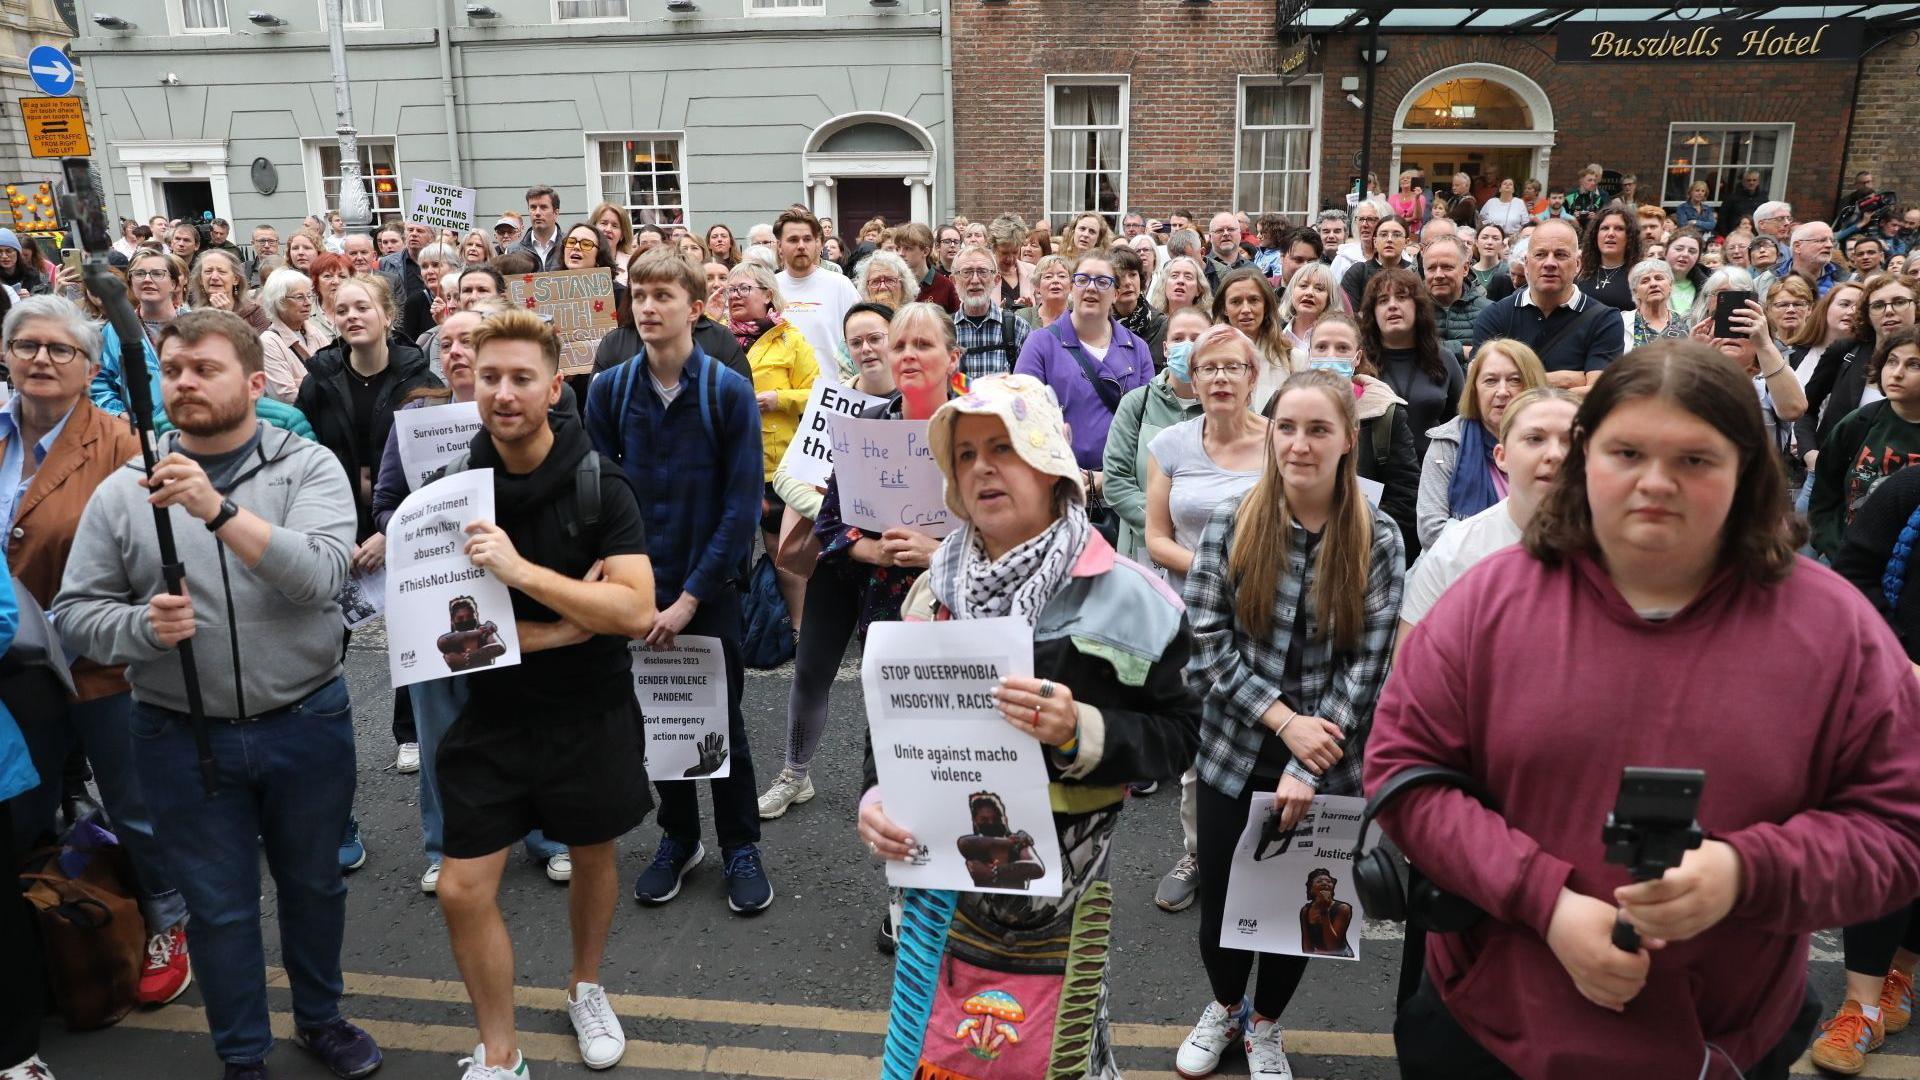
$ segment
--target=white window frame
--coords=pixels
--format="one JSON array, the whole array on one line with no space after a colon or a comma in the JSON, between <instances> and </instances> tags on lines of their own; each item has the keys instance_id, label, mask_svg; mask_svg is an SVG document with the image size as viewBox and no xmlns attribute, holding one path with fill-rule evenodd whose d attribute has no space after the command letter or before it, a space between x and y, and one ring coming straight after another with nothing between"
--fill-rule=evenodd
<instances>
[{"instance_id":1,"label":"white window frame","mask_svg":"<svg viewBox=\"0 0 1920 1080\"><path fill-rule=\"evenodd\" d=\"M384 9L386 0L371 0L377 10L378 18L370 22L359 22L349 19L343 23L343 29L351 30L380 29L384 28ZM327 0L318 0L320 26L324 31L327 26ZM352 0L345 0L342 13L350 11Z\"/></svg>"},{"instance_id":2,"label":"white window frame","mask_svg":"<svg viewBox=\"0 0 1920 1080\"><path fill-rule=\"evenodd\" d=\"M746 17L814 16L823 16L826 12L824 0L812 0L812 2L789 6L761 6L754 0L744 0Z\"/></svg>"},{"instance_id":3,"label":"white window frame","mask_svg":"<svg viewBox=\"0 0 1920 1080\"><path fill-rule=\"evenodd\" d=\"M1319 204L1319 189L1322 153L1324 86L1322 76L1316 74L1287 77L1241 75L1236 88L1236 121L1234 133L1234 164L1232 201L1238 200L1242 170L1242 137L1246 130L1246 104L1249 90L1256 87L1305 85L1309 90L1310 98L1308 187L1302 220L1311 221ZM1258 216L1254 208L1235 206L1235 210ZM1291 130L1284 128L1263 128L1259 130ZM1274 210L1283 214L1289 211Z\"/></svg>"},{"instance_id":4,"label":"white window frame","mask_svg":"<svg viewBox=\"0 0 1920 1080\"><path fill-rule=\"evenodd\" d=\"M624 14L615 16L563 18L559 12L561 0L550 0L550 13L555 24L570 25L578 25L600 23L622 23L632 21L632 17L634 0L622 0L626 9Z\"/></svg>"},{"instance_id":5,"label":"white window frame","mask_svg":"<svg viewBox=\"0 0 1920 1080\"><path fill-rule=\"evenodd\" d=\"M199 28L188 27L185 15L185 0L167 0L166 6L171 29L174 33L185 36L226 35L233 33L232 22L234 9L232 0L220 0L225 18L225 24L217 27Z\"/></svg>"},{"instance_id":6,"label":"white window frame","mask_svg":"<svg viewBox=\"0 0 1920 1080\"><path fill-rule=\"evenodd\" d=\"M677 170L680 180L682 224L690 229L693 218L688 171L687 139L684 131L592 131L584 133L585 174L587 193L587 209L608 199L604 191L604 179L600 164L599 144L604 141L623 141L641 140L672 141L677 144ZM619 204L632 219L633 208L623 199ZM633 227L638 228L643 222L631 220Z\"/></svg>"},{"instance_id":7,"label":"white window frame","mask_svg":"<svg viewBox=\"0 0 1920 1080\"><path fill-rule=\"evenodd\" d=\"M1054 88L1061 86L1076 85L1117 86L1119 91L1118 113L1120 140L1120 154L1118 207L1115 212L1116 224L1131 205L1128 197L1130 126L1130 74L1101 74L1046 75L1043 82L1043 212L1048 223L1053 223L1056 212L1052 199L1052 180L1054 173L1052 158L1052 136L1055 132L1052 108ZM1061 214L1080 213L1084 211L1060 210Z\"/></svg>"},{"instance_id":8,"label":"white window frame","mask_svg":"<svg viewBox=\"0 0 1920 1080\"><path fill-rule=\"evenodd\" d=\"M336 203L327 203L321 156L321 148L337 146L337 137L302 140L303 165L306 181L308 205L317 213L324 214L338 208ZM396 191L393 208L384 212L400 215L405 214L408 189L396 136L362 135L357 138L364 159L369 146L384 146L390 150L393 162ZM376 193L373 197L372 212L374 221L378 222L382 213ZM363 160L363 168L368 164Z\"/></svg>"},{"instance_id":9,"label":"white window frame","mask_svg":"<svg viewBox=\"0 0 1920 1080\"><path fill-rule=\"evenodd\" d=\"M1717 132L1751 130L1766 130L1778 135L1776 161L1771 165L1766 187L1769 201L1784 200L1787 187L1787 173L1791 165L1795 128L1794 122L1753 122L1726 121L1722 122L1670 122L1658 182L1658 189L1663 197L1662 205L1668 208L1678 207L1683 200L1668 202L1664 200L1667 172L1675 158L1675 137L1698 132ZM1731 164L1708 168L1735 168ZM1748 166L1738 166L1742 174ZM1692 172L1698 174L1697 166Z\"/></svg>"}]
</instances>

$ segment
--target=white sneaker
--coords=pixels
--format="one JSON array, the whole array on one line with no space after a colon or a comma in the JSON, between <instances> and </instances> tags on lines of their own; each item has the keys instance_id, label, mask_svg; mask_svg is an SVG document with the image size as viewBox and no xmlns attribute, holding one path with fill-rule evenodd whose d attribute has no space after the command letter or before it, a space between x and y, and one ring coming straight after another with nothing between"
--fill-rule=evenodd
<instances>
[{"instance_id":1,"label":"white sneaker","mask_svg":"<svg viewBox=\"0 0 1920 1080\"><path fill-rule=\"evenodd\" d=\"M807 802L815 797L815 790L809 775L797 775L789 769L783 768L767 791L758 799L758 811L760 819L769 820L783 816L791 806Z\"/></svg>"},{"instance_id":2,"label":"white sneaker","mask_svg":"<svg viewBox=\"0 0 1920 1080\"><path fill-rule=\"evenodd\" d=\"M1217 1069L1225 1050L1240 1038L1247 1013L1245 1001L1231 1013L1218 1002L1210 1002L1198 1022L1176 1053L1176 1070L1180 1076L1193 1080L1209 1075Z\"/></svg>"},{"instance_id":3,"label":"white sneaker","mask_svg":"<svg viewBox=\"0 0 1920 1080\"><path fill-rule=\"evenodd\" d=\"M572 874L572 866L570 852L563 851L552 856L546 861L545 868L546 875L552 882L563 883L570 882Z\"/></svg>"},{"instance_id":4,"label":"white sneaker","mask_svg":"<svg viewBox=\"0 0 1920 1080\"><path fill-rule=\"evenodd\" d=\"M460 1080L530 1080L530 1074L523 1054L516 1052L517 1061L513 1069L502 1066L490 1066L485 1060L485 1045L476 1046L472 1057L460 1059L459 1064L467 1069Z\"/></svg>"},{"instance_id":5,"label":"white sneaker","mask_svg":"<svg viewBox=\"0 0 1920 1080\"><path fill-rule=\"evenodd\" d=\"M584 1063L591 1069L607 1069L618 1063L626 1047L626 1039L619 1020L600 985L582 982L577 985L568 1000L569 1013Z\"/></svg>"},{"instance_id":6,"label":"white sneaker","mask_svg":"<svg viewBox=\"0 0 1920 1080\"><path fill-rule=\"evenodd\" d=\"M437 894L437 887L441 872L441 863L434 862L429 864L420 879L419 885L422 892L429 895Z\"/></svg>"},{"instance_id":7,"label":"white sneaker","mask_svg":"<svg viewBox=\"0 0 1920 1080\"><path fill-rule=\"evenodd\" d=\"M28 1059L13 1066L0 1071L0 1080L54 1080L54 1075L43 1060L36 1054Z\"/></svg>"},{"instance_id":8,"label":"white sneaker","mask_svg":"<svg viewBox=\"0 0 1920 1080\"><path fill-rule=\"evenodd\" d=\"M1293 1074L1283 1048L1283 1031L1276 1021L1256 1020L1250 1024L1243 1040L1251 1080L1293 1080Z\"/></svg>"},{"instance_id":9,"label":"white sneaker","mask_svg":"<svg viewBox=\"0 0 1920 1080\"><path fill-rule=\"evenodd\" d=\"M395 763L396 771L403 774L415 773L419 770L421 759L420 748L418 742L407 742L399 745Z\"/></svg>"}]
</instances>

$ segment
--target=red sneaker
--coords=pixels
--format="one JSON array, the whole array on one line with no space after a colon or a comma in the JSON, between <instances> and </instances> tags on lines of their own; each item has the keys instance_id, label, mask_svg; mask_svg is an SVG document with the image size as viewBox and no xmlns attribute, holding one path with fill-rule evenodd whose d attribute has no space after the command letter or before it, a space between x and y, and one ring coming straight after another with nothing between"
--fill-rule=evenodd
<instances>
[{"instance_id":1,"label":"red sneaker","mask_svg":"<svg viewBox=\"0 0 1920 1080\"><path fill-rule=\"evenodd\" d=\"M191 977L187 941L183 926L177 926L150 938L148 943L147 960L140 982L138 996L141 1004L151 1006L163 1005L177 998L190 985Z\"/></svg>"}]
</instances>

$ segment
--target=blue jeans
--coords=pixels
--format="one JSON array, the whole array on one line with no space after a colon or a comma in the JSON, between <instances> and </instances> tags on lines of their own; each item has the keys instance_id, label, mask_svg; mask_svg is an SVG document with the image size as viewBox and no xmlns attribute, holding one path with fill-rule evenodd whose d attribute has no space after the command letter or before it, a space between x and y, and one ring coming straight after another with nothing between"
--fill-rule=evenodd
<instances>
[{"instance_id":1,"label":"blue jeans","mask_svg":"<svg viewBox=\"0 0 1920 1080\"><path fill-rule=\"evenodd\" d=\"M437 752L442 740L458 716L468 697L465 675L455 675L446 678L412 684L406 688L412 704L412 716L420 751L419 794L425 855L431 864L442 862L443 811L437 788ZM537 828L524 837L524 846L529 857L543 863L553 856L567 852L567 846L547 840Z\"/></svg>"},{"instance_id":2,"label":"blue jeans","mask_svg":"<svg viewBox=\"0 0 1920 1080\"><path fill-rule=\"evenodd\" d=\"M290 984L295 1023L303 1029L338 1020L347 889L338 860L338 842L348 820L355 787L355 750L349 698L344 679L334 679L302 701L243 723L209 723L219 788L211 798L203 792L190 725L182 713L134 702L130 724L137 772L154 814L158 843L191 914L188 937L216 1051L224 1062L246 1064L261 1062L272 1048L261 925L259 860L262 846L277 888L282 958Z\"/></svg>"},{"instance_id":3,"label":"blue jeans","mask_svg":"<svg viewBox=\"0 0 1920 1080\"><path fill-rule=\"evenodd\" d=\"M55 825L62 792L62 764L77 741L88 757L114 832L128 854L136 875L142 913L150 936L172 928L187 917L186 902L173 887L155 838L153 820L134 769L132 741L127 730L131 696L125 692L17 718L42 781L39 786L18 796L13 808L16 842L23 845Z\"/></svg>"}]
</instances>

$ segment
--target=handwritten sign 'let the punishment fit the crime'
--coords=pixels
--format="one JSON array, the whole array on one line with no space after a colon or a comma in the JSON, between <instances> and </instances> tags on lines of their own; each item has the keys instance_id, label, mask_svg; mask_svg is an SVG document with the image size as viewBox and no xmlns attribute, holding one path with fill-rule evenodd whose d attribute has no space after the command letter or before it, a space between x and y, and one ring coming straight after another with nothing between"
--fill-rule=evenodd
<instances>
[{"instance_id":1,"label":"handwritten sign 'let the punishment fit the crime'","mask_svg":"<svg viewBox=\"0 0 1920 1080\"><path fill-rule=\"evenodd\" d=\"M955 530L944 499L944 476L932 457L925 421L866 419L834 414L828 416L833 447L834 473L840 493L842 518L846 523L879 533L892 528L909 528L938 539Z\"/></svg>"},{"instance_id":2,"label":"handwritten sign 'let the punishment fit the crime'","mask_svg":"<svg viewBox=\"0 0 1920 1080\"><path fill-rule=\"evenodd\" d=\"M591 268L521 275L507 279L510 303L548 318L561 344L560 374L571 375L592 372L595 351L601 339L616 326L616 300L610 268Z\"/></svg>"}]
</instances>

